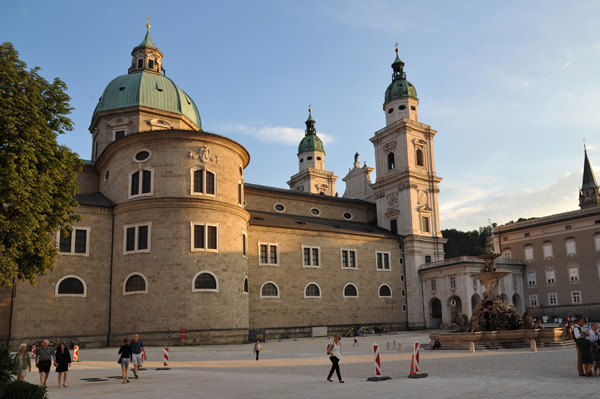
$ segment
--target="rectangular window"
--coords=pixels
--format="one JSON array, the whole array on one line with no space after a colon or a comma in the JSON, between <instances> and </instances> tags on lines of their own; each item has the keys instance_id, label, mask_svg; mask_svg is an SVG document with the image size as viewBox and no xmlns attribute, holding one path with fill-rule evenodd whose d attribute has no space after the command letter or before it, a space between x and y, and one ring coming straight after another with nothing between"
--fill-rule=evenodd
<instances>
[{"instance_id":1,"label":"rectangular window","mask_svg":"<svg viewBox=\"0 0 600 399\"><path fill-rule=\"evenodd\" d=\"M546 283L549 284L554 284L556 283L555 276L555 271L553 270L546 270L545 273L546 279Z\"/></svg>"},{"instance_id":2,"label":"rectangular window","mask_svg":"<svg viewBox=\"0 0 600 399\"><path fill-rule=\"evenodd\" d=\"M403 304L402 307L402 312L406 312L406 304Z\"/></svg>"},{"instance_id":3,"label":"rectangular window","mask_svg":"<svg viewBox=\"0 0 600 399\"><path fill-rule=\"evenodd\" d=\"M138 59L137 62L137 68L139 69L143 68L144 64L144 60L142 59Z\"/></svg>"},{"instance_id":4,"label":"rectangular window","mask_svg":"<svg viewBox=\"0 0 600 399\"><path fill-rule=\"evenodd\" d=\"M534 257L533 246L526 246L524 249L525 256L525 260L528 261L533 261Z\"/></svg>"},{"instance_id":5,"label":"rectangular window","mask_svg":"<svg viewBox=\"0 0 600 399\"><path fill-rule=\"evenodd\" d=\"M124 130L117 130L115 131L114 132L114 139L115 141L121 139L125 137L126 133L126 131Z\"/></svg>"},{"instance_id":6,"label":"rectangular window","mask_svg":"<svg viewBox=\"0 0 600 399\"><path fill-rule=\"evenodd\" d=\"M430 281L431 291L434 291L435 292L437 288L436 280L434 279Z\"/></svg>"},{"instance_id":7,"label":"rectangular window","mask_svg":"<svg viewBox=\"0 0 600 399\"><path fill-rule=\"evenodd\" d=\"M124 226L124 254L139 252L150 252L151 223L148 222L134 225L128 225Z\"/></svg>"},{"instance_id":8,"label":"rectangular window","mask_svg":"<svg viewBox=\"0 0 600 399\"><path fill-rule=\"evenodd\" d=\"M238 205L242 206L243 204L243 196L242 183L240 182L238 182Z\"/></svg>"},{"instance_id":9,"label":"rectangular window","mask_svg":"<svg viewBox=\"0 0 600 399\"><path fill-rule=\"evenodd\" d=\"M319 254L320 247L307 247L303 246L303 267L319 267L320 263Z\"/></svg>"},{"instance_id":10,"label":"rectangular window","mask_svg":"<svg viewBox=\"0 0 600 399\"><path fill-rule=\"evenodd\" d=\"M422 216L421 219L422 227L422 231L425 232L430 232L429 223L429 217L425 216Z\"/></svg>"},{"instance_id":11,"label":"rectangular window","mask_svg":"<svg viewBox=\"0 0 600 399\"><path fill-rule=\"evenodd\" d=\"M425 264L430 264L431 262L431 256L429 255L425 255Z\"/></svg>"},{"instance_id":12,"label":"rectangular window","mask_svg":"<svg viewBox=\"0 0 600 399\"><path fill-rule=\"evenodd\" d=\"M404 297L405 297L406 293L404 289L402 289L401 292L401 296Z\"/></svg>"},{"instance_id":13,"label":"rectangular window","mask_svg":"<svg viewBox=\"0 0 600 399\"><path fill-rule=\"evenodd\" d=\"M576 253L576 244L575 239L568 239L570 240L566 240L566 247L567 255L572 256L574 256Z\"/></svg>"},{"instance_id":14,"label":"rectangular window","mask_svg":"<svg viewBox=\"0 0 600 399\"><path fill-rule=\"evenodd\" d=\"M341 256L342 268L350 268L355 269L356 267L356 252L355 250L345 249L341 249Z\"/></svg>"},{"instance_id":15,"label":"rectangular window","mask_svg":"<svg viewBox=\"0 0 600 399\"><path fill-rule=\"evenodd\" d=\"M557 294L555 293L549 293L548 296L548 304L551 305L558 305Z\"/></svg>"},{"instance_id":16,"label":"rectangular window","mask_svg":"<svg viewBox=\"0 0 600 399\"><path fill-rule=\"evenodd\" d=\"M154 67L154 60L150 59L148 61L148 67L149 69L153 69Z\"/></svg>"},{"instance_id":17,"label":"rectangular window","mask_svg":"<svg viewBox=\"0 0 600 399\"><path fill-rule=\"evenodd\" d=\"M537 285L536 280L536 273L535 271L531 271L527 273L528 285L531 286L535 286Z\"/></svg>"},{"instance_id":18,"label":"rectangular window","mask_svg":"<svg viewBox=\"0 0 600 399\"><path fill-rule=\"evenodd\" d=\"M70 254L88 256L89 240L89 227L78 227L73 228L72 232L65 237L64 238L60 232L57 233L58 250L61 255L65 255Z\"/></svg>"},{"instance_id":19,"label":"rectangular window","mask_svg":"<svg viewBox=\"0 0 600 399\"><path fill-rule=\"evenodd\" d=\"M394 220L390 220L390 232L393 234L397 234L397 219L392 219Z\"/></svg>"},{"instance_id":20,"label":"rectangular window","mask_svg":"<svg viewBox=\"0 0 600 399\"><path fill-rule=\"evenodd\" d=\"M264 243L258 242L259 256L259 265L278 266L278 243Z\"/></svg>"},{"instance_id":21,"label":"rectangular window","mask_svg":"<svg viewBox=\"0 0 600 399\"><path fill-rule=\"evenodd\" d=\"M504 259L511 259L511 251L507 250L505 250L503 256Z\"/></svg>"},{"instance_id":22,"label":"rectangular window","mask_svg":"<svg viewBox=\"0 0 600 399\"><path fill-rule=\"evenodd\" d=\"M192 246L191 250L196 251L200 250L213 251L213 252L218 251L218 225L210 224L197 224L192 222Z\"/></svg>"},{"instance_id":23,"label":"rectangular window","mask_svg":"<svg viewBox=\"0 0 600 399\"><path fill-rule=\"evenodd\" d=\"M512 275L513 288L516 292L518 289L518 276L515 274Z\"/></svg>"},{"instance_id":24,"label":"rectangular window","mask_svg":"<svg viewBox=\"0 0 600 399\"><path fill-rule=\"evenodd\" d=\"M243 257L247 257L247 234L244 232L242 232L242 253Z\"/></svg>"},{"instance_id":25,"label":"rectangular window","mask_svg":"<svg viewBox=\"0 0 600 399\"><path fill-rule=\"evenodd\" d=\"M572 303L573 304L580 304L581 302L581 292L579 291L573 291L572 293L571 291Z\"/></svg>"},{"instance_id":26,"label":"rectangular window","mask_svg":"<svg viewBox=\"0 0 600 399\"><path fill-rule=\"evenodd\" d=\"M450 287L451 289L455 289L456 287L456 277L453 277L453 276L449 278L450 283Z\"/></svg>"},{"instance_id":27,"label":"rectangular window","mask_svg":"<svg viewBox=\"0 0 600 399\"><path fill-rule=\"evenodd\" d=\"M376 252L376 256L377 270L390 270L390 253L388 252Z\"/></svg>"},{"instance_id":28,"label":"rectangular window","mask_svg":"<svg viewBox=\"0 0 600 399\"><path fill-rule=\"evenodd\" d=\"M553 256L553 251L552 244L550 243L544 243L543 246L543 252L544 258L552 258Z\"/></svg>"},{"instance_id":29,"label":"rectangular window","mask_svg":"<svg viewBox=\"0 0 600 399\"><path fill-rule=\"evenodd\" d=\"M147 170L143 170L142 173L142 188L141 192L144 193L150 193L151 191L151 179L152 175L151 171Z\"/></svg>"},{"instance_id":30,"label":"rectangular window","mask_svg":"<svg viewBox=\"0 0 600 399\"><path fill-rule=\"evenodd\" d=\"M530 306L538 306L538 296L536 295L530 295L529 298L529 302Z\"/></svg>"},{"instance_id":31,"label":"rectangular window","mask_svg":"<svg viewBox=\"0 0 600 399\"><path fill-rule=\"evenodd\" d=\"M576 282L574 281L579 281L579 268L577 267L572 267L568 269L569 279L569 281Z\"/></svg>"},{"instance_id":32,"label":"rectangular window","mask_svg":"<svg viewBox=\"0 0 600 399\"><path fill-rule=\"evenodd\" d=\"M472 279L473 281L473 288L476 289L478 288L478 280L474 278Z\"/></svg>"}]
</instances>

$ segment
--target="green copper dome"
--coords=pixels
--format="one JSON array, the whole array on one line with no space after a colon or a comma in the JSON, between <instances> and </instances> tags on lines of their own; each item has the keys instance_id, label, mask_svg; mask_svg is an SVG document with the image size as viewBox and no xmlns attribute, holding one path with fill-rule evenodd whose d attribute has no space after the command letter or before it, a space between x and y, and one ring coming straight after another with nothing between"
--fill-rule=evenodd
<instances>
[{"instance_id":1,"label":"green copper dome","mask_svg":"<svg viewBox=\"0 0 600 399\"><path fill-rule=\"evenodd\" d=\"M307 127L305 131L305 137L301 141L298 147L298 154L302 153L302 152L319 150L324 152L323 144L320 138L316 134L315 126L315 121L312 117L310 107L309 110L309 116L306 122L305 122Z\"/></svg>"},{"instance_id":2,"label":"green copper dome","mask_svg":"<svg viewBox=\"0 0 600 399\"><path fill-rule=\"evenodd\" d=\"M201 130L201 118L196 106L192 99L170 79L164 76L148 72L138 72L119 76L109 83L101 97L93 115L92 120L98 112L134 106L143 106L184 115Z\"/></svg>"},{"instance_id":3,"label":"green copper dome","mask_svg":"<svg viewBox=\"0 0 600 399\"><path fill-rule=\"evenodd\" d=\"M410 97L417 98L417 93L415 87L411 83L406 80L406 75L403 70L404 64L398 56L398 49L396 49L396 58L392 66L393 71L392 82L385 91L385 103L396 98Z\"/></svg>"}]
</instances>

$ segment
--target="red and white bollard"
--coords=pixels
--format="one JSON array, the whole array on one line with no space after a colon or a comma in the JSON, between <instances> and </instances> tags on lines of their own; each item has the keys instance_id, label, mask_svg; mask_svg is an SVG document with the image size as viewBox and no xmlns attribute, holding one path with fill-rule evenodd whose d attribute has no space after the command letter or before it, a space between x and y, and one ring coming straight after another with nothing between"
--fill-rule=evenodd
<instances>
[{"instance_id":1,"label":"red and white bollard","mask_svg":"<svg viewBox=\"0 0 600 399\"><path fill-rule=\"evenodd\" d=\"M414 343L411 364L411 371L408 377L411 378L423 378L429 375L426 373L420 373L420 344L415 341Z\"/></svg>"},{"instance_id":2,"label":"red and white bollard","mask_svg":"<svg viewBox=\"0 0 600 399\"><path fill-rule=\"evenodd\" d=\"M379 351L379 347L377 344L373 344L374 362L375 372L376 376L381 376L382 374L381 367L381 363Z\"/></svg>"},{"instance_id":3,"label":"red and white bollard","mask_svg":"<svg viewBox=\"0 0 600 399\"><path fill-rule=\"evenodd\" d=\"M164 347L163 356L163 367L168 367L169 355L169 353L170 347Z\"/></svg>"},{"instance_id":4,"label":"red and white bollard","mask_svg":"<svg viewBox=\"0 0 600 399\"><path fill-rule=\"evenodd\" d=\"M33 357L36 357L36 345L32 345L31 350Z\"/></svg>"},{"instance_id":5,"label":"red and white bollard","mask_svg":"<svg viewBox=\"0 0 600 399\"><path fill-rule=\"evenodd\" d=\"M73 359L74 362L78 362L79 352L79 347L80 346L76 345L74 346Z\"/></svg>"}]
</instances>

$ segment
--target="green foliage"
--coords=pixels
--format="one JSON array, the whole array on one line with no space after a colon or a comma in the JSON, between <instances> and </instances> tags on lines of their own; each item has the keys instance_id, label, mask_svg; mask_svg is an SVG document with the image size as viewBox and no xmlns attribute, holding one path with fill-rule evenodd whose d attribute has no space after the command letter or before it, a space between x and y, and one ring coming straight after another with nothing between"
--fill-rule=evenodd
<instances>
[{"instance_id":1,"label":"green foliage","mask_svg":"<svg viewBox=\"0 0 600 399\"><path fill-rule=\"evenodd\" d=\"M488 226L484 226L476 230L465 232L454 229L450 229L442 230L442 236L449 240L444 244L445 258L446 259L462 256L476 256L484 253L486 244L486 238L492 234L492 227Z\"/></svg>"},{"instance_id":2,"label":"green foliage","mask_svg":"<svg viewBox=\"0 0 600 399\"><path fill-rule=\"evenodd\" d=\"M6 343L2 343L0 346L0 385L7 383L11 381L12 377L15 373L15 365L14 360L10 354L8 347Z\"/></svg>"},{"instance_id":3,"label":"green foliage","mask_svg":"<svg viewBox=\"0 0 600 399\"><path fill-rule=\"evenodd\" d=\"M47 399L47 395L45 389L37 385L22 381L14 381L4 384L0 384L0 399Z\"/></svg>"},{"instance_id":4,"label":"green foliage","mask_svg":"<svg viewBox=\"0 0 600 399\"><path fill-rule=\"evenodd\" d=\"M18 58L18 53L10 42L0 44L0 246L0 285L12 285L13 277L36 284L36 276L43 275L53 268L57 251L53 243L53 233L60 230L64 232L79 217L73 214L73 209L77 204L74 198L77 188L75 171L81 168L82 162L75 153L57 143L57 135L72 129L72 122L67 116L71 111L65 83L56 78L51 84L38 74L39 67L28 71L26 64Z\"/></svg>"}]
</instances>

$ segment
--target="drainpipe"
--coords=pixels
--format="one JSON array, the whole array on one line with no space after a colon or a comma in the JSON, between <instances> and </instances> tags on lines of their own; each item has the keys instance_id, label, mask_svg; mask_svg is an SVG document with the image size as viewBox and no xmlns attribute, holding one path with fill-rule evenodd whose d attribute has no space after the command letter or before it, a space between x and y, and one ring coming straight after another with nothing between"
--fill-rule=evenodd
<instances>
[{"instance_id":1,"label":"drainpipe","mask_svg":"<svg viewBox=\"0 0 600 399\"><path fill-rule=\"evenodd\" d=\"M403 268L404 284L405 297L406 319L405 323L406 325L406 329L408 332L409 327L408 314L408 296L407 285L406 266L404 252L405 247L403 241L403 237L401 237L402 249L402 264Z\"/></svg>"},{"instance_id":2,"label":"drainpipe","mask_svg":"<svg viewBox=\"0 0 600 399\"><path fill-rule=\"evenodd\" d=\"M112 312L112 296L113 274L114 252L114 208L111 208L111 255L110 262L109 285L108 322L106 345L107 347L110 346L111 326Z\"/></svg>"}]
</instances>

